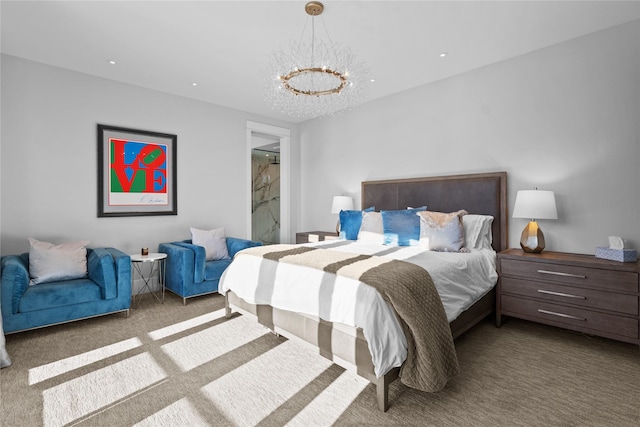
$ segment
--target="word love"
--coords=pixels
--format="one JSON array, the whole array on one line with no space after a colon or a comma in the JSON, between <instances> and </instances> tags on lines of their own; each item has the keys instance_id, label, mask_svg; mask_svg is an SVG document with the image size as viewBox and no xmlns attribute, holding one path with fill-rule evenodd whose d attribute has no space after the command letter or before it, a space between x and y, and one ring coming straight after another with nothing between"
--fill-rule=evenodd
<instances>
[{"instance_id":1,"label":"word love","mask_svg":"<svg viewBox=\"0 0 640 427\"><path fill-rule=\"evenodd\" d=\"M146 143L116 139L110 139L110 192L137 193L167 193L166 146L157 144Z\"/></svg>"}]
</instances>

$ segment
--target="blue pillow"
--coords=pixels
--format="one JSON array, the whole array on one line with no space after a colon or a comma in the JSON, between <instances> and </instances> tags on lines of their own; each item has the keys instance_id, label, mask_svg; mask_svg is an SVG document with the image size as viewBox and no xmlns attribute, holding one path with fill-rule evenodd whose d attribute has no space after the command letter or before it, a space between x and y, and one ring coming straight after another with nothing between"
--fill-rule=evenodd
<instances>
[{"instance_id":1,"label":"blue pillow","mask_svg":"<svg viewBox=\"0 0 640 427\"><path fill-rule=\"evenodd\" d=\"M339 214L340 228L340 239L347 240L357 240L358 234L361 226L362 218L362 211L358 210L341 210ZM374 206L364 209L365 212L371 212L375 210Z\"/></svg>"},{"instance_id":2,"label":"blue pillow","mask_svg":"<svg viewBox=\"0 0 640 427\"><path fill-rule=\"evenodd\" d=\"M381 211L384 235L384 244L394 246L411 246L419 244L420 236L420 218L416 212L426 211L426 206L402 210Z\"/></svg>"}]
</instances>

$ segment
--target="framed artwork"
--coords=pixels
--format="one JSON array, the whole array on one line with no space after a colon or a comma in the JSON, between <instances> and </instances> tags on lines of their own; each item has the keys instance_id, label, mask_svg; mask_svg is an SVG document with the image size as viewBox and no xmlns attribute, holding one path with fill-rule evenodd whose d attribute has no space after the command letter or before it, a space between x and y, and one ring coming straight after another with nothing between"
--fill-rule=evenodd
<instances>
[{"instance_id":1,"label":"framed artwork","mask_svg":"<svg viewBox=\"0 0 640 427\"><path fill-rule=\"evenodd\" d=\"M98 124L98 217L140 216L155 215L177 215L177 192L176 153L177 135L110 126Z\"/></svg>"}]
</instances>

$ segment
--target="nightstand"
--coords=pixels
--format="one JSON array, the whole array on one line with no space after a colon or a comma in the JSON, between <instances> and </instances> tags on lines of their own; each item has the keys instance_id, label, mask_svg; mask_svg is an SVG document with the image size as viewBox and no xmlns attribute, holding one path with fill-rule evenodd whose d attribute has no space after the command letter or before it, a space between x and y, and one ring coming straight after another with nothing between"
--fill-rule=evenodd
<instances>
[{"instance_id":1,"label":"nightstand","mask_svg":"<svg viewBox=\"0 0 640 427\"><path fill-rule=\"evenodd\" d=\"M502 316L510 316L640 345L639 291L639 278L640 268L638 262L625 263L600 259L593 256L546 251L538 254L526 253L519 249L509 249L499 253L497 267L499 275L496 306L496 326L501 327Z\"/></svg>"},{"instance_id":2,"label":"nightstand","mask_svg":"<svg viewBox=\"0 0 640 427\"><path fill-rule=\"evenodd\" d=\"M328 240L336 240L340 237L336 232L320 231L311 231L307 232L300 232L296 233L296 244L306 243L310 243Z\"/></svg>"}]
</instances>

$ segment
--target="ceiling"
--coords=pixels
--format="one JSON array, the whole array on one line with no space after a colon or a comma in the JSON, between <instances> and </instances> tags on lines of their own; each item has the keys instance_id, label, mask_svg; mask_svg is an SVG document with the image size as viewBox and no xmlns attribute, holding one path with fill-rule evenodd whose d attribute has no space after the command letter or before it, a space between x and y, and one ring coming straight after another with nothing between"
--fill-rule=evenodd
<instances>
[{"instance_id":1,"label":"ceiling","mask_svg":"<svg viewBox=\"0 0 640 427\"><path fill-rule=\"evenodd\" d=\"M300 39L308 19L304 9L305 1L2 1L0 5L2 53L126 83L291 122L302 121L275 111L265 100L264 89L268 62L273 51ZM326 0L322 21L333 41L349 46L366 65L374 82L368 82L366 102L524 54L577 37L640 18L640 1L350 1Z\"/></svg>"}]
</instances>

